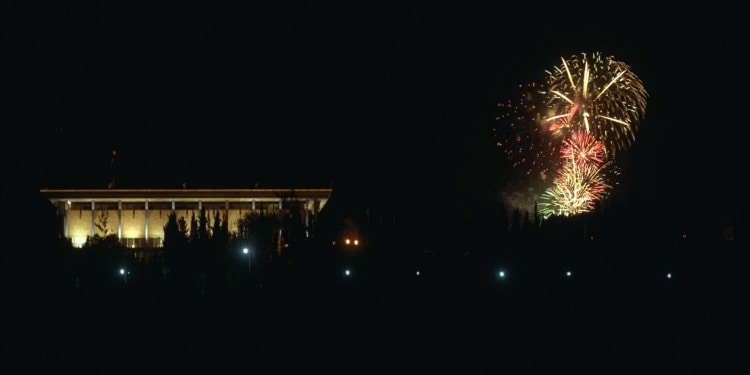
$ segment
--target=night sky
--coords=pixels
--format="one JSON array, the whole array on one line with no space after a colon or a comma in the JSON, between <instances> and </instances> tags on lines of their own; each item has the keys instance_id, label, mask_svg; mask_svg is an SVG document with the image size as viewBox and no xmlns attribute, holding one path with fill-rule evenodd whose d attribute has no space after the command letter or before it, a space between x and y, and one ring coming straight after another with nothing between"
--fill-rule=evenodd
<instances>
[{"instance_id":1,"label":"night sky","mask_svg":"<svg viewBox=\"0 0 750 375\"><path fill-rule=\"evenodd\" d=\"M748 172L748 12L712 2L686 3L490 1L478 3L355 1L349 3L284 1L128 1L4 1L0 13L0 115L2 216L2 365L5 373L76 372L110 373L122 367L127 373L221 371L232 364L245 373L266 364L275 372L297 366L307 372L318 367L361 371L432 373L502 373L515 366L545 368L525 373L552 373L578 364L605 374L617 369L667 368L666 373L692 373L702 361L712 370L747 360L747 304ZM241 264L242 272L209 273L207 282L222 293L197 296L189 265L152 262L145 283L79 260L107 258L111 252L62 252L54 207L38 192L44 188L107 188L114 149L115 188L334 188L317 227L322 234L326 215L329 233L365 209L391 210L394 223L368 226L360 252L343 251L324 237L309 248L295 245L259 272L229 252L218 253L231 268ZM614 199L633 210L621 216L592 215L598 222L551 225L537 237L499 215L500 187L511 171L495 145L497 103L513 97L519 84L538 81L563 57L599 51L629 65L649 94L645 115L625 160ZM685 236L684 226L703 229L710 241ZM734 226L733 242L720 236L729 224ZM354 263L352 279L338 269Z\"/></svg>"},{"instance_id":2,"label":"night sky","mask_svg":"<svg viewBox=\"0 0 750 375\"><path fill-rule=\"evenodd\" d=\"M2 142L5 200L12 192L53 188L106 188L113 149L116 153L116 188L238 187L329 187L351 201L400 199L422 195L435 204L457 196L494 196L503 166L491 135L497 102L509 98L515 85L542 79L545 69L558 64L560 57L598 50L628 64L643 81L650 99L622 180L630 195L649 202L670 202L668 210L698 203L733 214L748 204L743 191L747 160L743 124L746 96L745 44L738 12L731 9L681 9L681 16L634 5L612 8L590 5L565 9L542 9L534 4L432 5L373 2L334 5L293 2L192 3L174 2L72 2L5 4L2 14Z\"/></svg>"}]
</instances>

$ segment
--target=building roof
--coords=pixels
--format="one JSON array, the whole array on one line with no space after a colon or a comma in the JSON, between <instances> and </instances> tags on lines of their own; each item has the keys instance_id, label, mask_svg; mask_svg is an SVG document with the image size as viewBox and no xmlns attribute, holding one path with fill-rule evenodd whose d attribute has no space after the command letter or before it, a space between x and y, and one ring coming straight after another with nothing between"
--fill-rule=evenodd
<instances>
[{"instance_id":1,"label":"building roof","mask_svg":"<svg viewBox=\"0 0 750 375\"><path fill-rule=\"evenodd\" d=\"M40 192L51 201L67 200L72 201L95 201L106 200L139 201L147 199L151 201L185 201L189 200L218 201L240 201L285 199L292 200L302 200L315 199L328 200L333 189L208 189L186 189L41 189Z\"/></svg>"}]
</instances>

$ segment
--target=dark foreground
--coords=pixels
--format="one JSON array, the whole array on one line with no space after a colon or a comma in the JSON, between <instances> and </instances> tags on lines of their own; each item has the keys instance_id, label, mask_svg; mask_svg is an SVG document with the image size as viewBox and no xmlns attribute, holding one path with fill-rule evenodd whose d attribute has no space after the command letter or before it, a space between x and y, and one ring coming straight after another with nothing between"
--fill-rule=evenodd
<instances>
[{"instance_id":1,"label":"dark foreground","mask_svg":"<svg viewBox=\"0 0 750 375\"><path fill-rule=\"evenodd\" d=\"M671 271L656 264L643 268L595 269L578 266L569 279L561 265L513 264L502 279L489 267L450 262L412 274L381 272L323 277L318 274L288 274L260 285L246 280L237 282L233 290L218 294L178 293L147 285L129 284L94 291L59 288L30 294L17 292L5 300L3 330L3 373L36 373L42 371L89 373L220 373L226 371L256 371L311 372L319 370L353 373L375 372L462 373L569 373L577 369L590 373L697 373L701 369L713 369L722 373L739 373L749 367L750 332L746 254L736 251L693 259Z\"/></svg>"}]
</instances>

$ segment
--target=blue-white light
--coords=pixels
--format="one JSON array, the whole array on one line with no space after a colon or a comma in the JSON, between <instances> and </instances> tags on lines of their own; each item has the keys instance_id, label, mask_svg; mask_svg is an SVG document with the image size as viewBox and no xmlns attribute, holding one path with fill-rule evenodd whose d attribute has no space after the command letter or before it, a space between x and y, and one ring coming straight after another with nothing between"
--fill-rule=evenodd
<instances>
[{"instance_id":1,"label":"blue-white light","mask_svg":"<svg viewBox=\"0 0 750 375\"><path fill-rule=\"evenodd\" d=\"M672 278L672 274L671 273L667 273L666 275L667 279L671 279Z\"/></svg>"},{"instance_id":2,"label":"blue-white light","mask_svg":"<svg viewBox=\"0 0 750 375\"><path fill-rule=\"evenodd\" d=\"M249 253L249 249L247 248L243 248L243 254L247 254Z\"/></svg>"},{"instance_id":3,"label":"blue-white light","mask_svg":"<svg viewBox=\"0 0 750 375\"><path fill-rule=\"evenodd\" d=\"M350 276L351 273L349 269L346 269L345 271L345 275L348 276Z\"/></svg>"},{"instance_id":4,"label":"blue-white light","mask_svg":"<svg viewBox=\"0 0 750 375\"><path fill-rule=\"evenodd\" d=\"M420 276L420 272L418 269L416 272L416 276Z\"/></svg>"},{"instance_id":5,"label":"blue-white light","mask_svg":"<svg viewBox=\"0 0 750 375\"><path fill-rule=\"evenodd\" d=\"M567 271L565 275L567 276L565 277L570 277L572 276L572 272L571 271Z\"/></svg>"},{"instance_id":6,"label":"blue-white light","mask_svg":"<svg viewBox=\"0 0 750 375\"><path fill-rule=\"evenodd\" d=\"M119 272L120 272L121 275L124 275L125 273L125 271L122 267Z\"/></svg>"},{"instance_id":7,"label":"blue-white light","mask_svg":"<svg viewBox=\"0 0 750 375\"><path fill-rule=\"evenodd\" d=\"M499 271L498 275L499 275L500 278L505 278L506 275L504 271Z\"/></svg>"}]
</instances>

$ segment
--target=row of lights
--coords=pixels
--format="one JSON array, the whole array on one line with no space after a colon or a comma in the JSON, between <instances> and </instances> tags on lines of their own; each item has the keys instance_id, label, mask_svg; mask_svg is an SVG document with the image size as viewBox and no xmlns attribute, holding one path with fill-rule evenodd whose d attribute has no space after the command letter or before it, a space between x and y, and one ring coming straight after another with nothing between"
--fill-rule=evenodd
<instances>
[{"instance_id":1,"label":"row of lights","mask_svg":"<svg viewBox=\"0 0 750 375\"><path fill-rule=\"evenodd\" d=\"M502 270L498 271L498 277L501 279L505 279L507 278L507 274L505 270ZM572 278L573 274L574 273L570 270L566 270L564 274L565 278ZM344 270L344 275L348 277L352 275L352 271L348 268ZM671 272L667 272L665 276L667 279L671 279L673 276ZM416 276L421 276L421 272L422 271L418 270L414 272Z\"/></svg>"},{"instance_id":2,"label":"row of lights","mask_svg":"<svg viewBox=\"0 0 750 375\"><path fill-rule=\"evenodd\" d=\"M359 240L357 239L353 239L348 238L344 239L344 244L347 246L352 246L350 245L357 246L359 245ZM331 243L334 247L335 246L337 242L336 241L332 241Z\"/></svg>"},{"instance_id":3,"label":"row of lights","mask_svg":"<svg viewBox=\"0 0 750 375\"><path fill-rule=\"evenodd\" d=\"M124 279L126 282L127 276L131 273L124 268L120 268L119 273ZM500 279L507 279L507 274L505 270L501 270L497 272ZM348 268L344 270L344 276L348 277L352 276L352 271ZM568 270L564 274L566 278L571 278L573 275L572 271ZM665 276L667 279L671 279L673 276L671 272L667 272ZM421 276L421 271L416 269L415 274L417 277ZM249 249L247 248L243 248L243 254L249 254Z\"/></svg>"},{"instance_id":4,"label":"row of lights","mask_svg":"<svg viewBox=\"0 0 750 375\"><path fill-rule=\"evenodd\" d=\"M498 272L498 277L502 279L505 279L507 274L504 270L502 270ZM571 278L573 275L572 271L568 270L564 272L564 274L566 278ZM664 276L668 279L671 279L673 276L671 272L667 272ZM419 271L416 272L419 274Z\"/></svg>"},{"instance_id":5,"label":"row of lights","mask_svg":"<svg viewBox=\"0 0 750 375\"><path fill-rule=\"evenodd\" d=\"M344 240L346 244L349 245L353 243L356 247L359 243L357 239L352 241L348 238ZM506 279L507 273L503 269L498 272L498 277L502 279ZM125 278L127 277L125 273L130 274L130 272L127 272L124 268L120 268L119 273L121 275ZM352 271L348 268L344 270L344 276L348 277L352 275ZM571 278L573 274L571 270L565 270L565 278ZM249 248L245 247L241 250L245 255L249 254ZM672 276L672 272L666 273L666 278L671 280ZM421 276L420 270L415 271L416 276Z\"/></svg>"}]
</instances>

